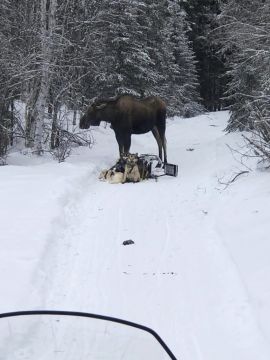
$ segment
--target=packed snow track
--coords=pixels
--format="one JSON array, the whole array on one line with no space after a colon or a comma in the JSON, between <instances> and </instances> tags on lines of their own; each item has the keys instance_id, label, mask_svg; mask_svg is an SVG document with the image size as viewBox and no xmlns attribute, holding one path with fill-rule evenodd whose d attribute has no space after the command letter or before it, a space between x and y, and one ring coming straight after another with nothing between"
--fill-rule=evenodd
<instances>
[{"instance_id":1,"label":"packed snow track","mask_svg":"<svg viewBox=\"0 0 270 360\"><path fill-rule=\"evenodd\" d=\"M77 149L64 165L47 160L24 160L21 155L11 153L9 166L0 169L1 195L0 215L3 222L1 233L0 276L1 289L0 312L30 309L51 309L74 310L109 315L144 324L158 332L180 360L270 360L270 286L266 279L270 274L269 256L270 248L266 236L270 229L265 213L269 199L269 173L256 173L254 163L249 163L249 172L227 187L222 184L243 168L227 145L235 148L243 143L239 134L225 135L224 130L228 117L227 112L211 113L190 119L170 118L167 125L168 161L180 165L178 178L167 177L136 183L112 185L98 180L99 172L114 163L117 157L117 144L111 129L101 127L92 131L96 142L92 149ZM133 136L131 152L156 153L156 144L151 134ZM133 240L134 244L123 246L124 240Z\"/></svg>"}]
</instances>

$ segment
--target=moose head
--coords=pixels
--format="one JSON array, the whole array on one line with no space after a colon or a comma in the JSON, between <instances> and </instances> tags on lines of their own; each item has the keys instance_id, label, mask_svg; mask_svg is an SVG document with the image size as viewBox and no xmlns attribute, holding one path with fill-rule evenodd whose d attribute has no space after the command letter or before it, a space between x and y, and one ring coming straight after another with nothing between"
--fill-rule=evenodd
<instances>
[{"instance_id":1,"label":"moose head","mask_svg":"<svg viewBox=\"0 0 270 360\"><path fill-rule=\"evenodd\" d=\"M103 120L102 115L102 110L106 108L107 103L104 101L98 101L100 102L96 102L89 106L85 114L81 117L79 125L81 129L87 129L91 126L99 126L101 121Z\"/></svg>"}]
</instances>

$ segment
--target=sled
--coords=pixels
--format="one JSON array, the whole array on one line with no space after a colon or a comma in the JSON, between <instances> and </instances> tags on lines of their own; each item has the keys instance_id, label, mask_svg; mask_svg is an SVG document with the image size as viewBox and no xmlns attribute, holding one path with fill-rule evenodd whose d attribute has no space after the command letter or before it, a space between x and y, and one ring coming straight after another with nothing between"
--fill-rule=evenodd
<instances>
[{"instance_id":1,"label":"sled","mask_svg":"<svg viewBox=\"0 0 270 360\"><path fill-rule=\"evenodd\" d=\"M145 161L149 166L150 178L156 178L162 176L170 176L177 177L178 175L178 165L167 163L163 163L159 156L150 154L143 154L139 156L140 161Z\"/></svg>"},{"instance_id":2,"label":"sled","mask_svg":"<svg viewBox=\"0 0 270 360\"><path fill-rule=\"evenodd\" d=\"M127 153L129 154L123 154L117 162L111 168L103 170L100 174L99 179L102 181L107 181L111 184L116 184L130 182L136 183L148 179L154 179L156 180L160 177L166 175L176 177L178 174L178 166L173 164L163 163L161 159L158 156L150 154L142 154L142 155Z\"/></svg>"}]
</instances>

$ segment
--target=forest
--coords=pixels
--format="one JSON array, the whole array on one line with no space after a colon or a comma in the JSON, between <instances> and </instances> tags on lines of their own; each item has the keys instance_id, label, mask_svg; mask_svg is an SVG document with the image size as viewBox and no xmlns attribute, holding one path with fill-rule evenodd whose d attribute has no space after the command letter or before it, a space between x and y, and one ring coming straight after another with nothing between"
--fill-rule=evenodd
<instances>
[{"instance_id":1,"label":"forest","mask_svg":"<svg viewBox=\"0 0 270 360\"><path fill-rule=\"evenodd\" d=\"M62 162L68 154L70 145L91 145L91 135L78 129L78 120L87 105L97 98L104 98L126 93L141 97L157 94L167 102L169 116L178 115L184 117L191 117L206 111L230 110L230 118L226 131L249 131L249 136L244 135L248 145L261 160L270 160L270 1L259 0L60 0L0 0L0 163L5 164L8 151L21 144L32 152L40 155L49 150ZM66 112L73 113L73 122L69 125Z\"/></svg>"}]
</instances>

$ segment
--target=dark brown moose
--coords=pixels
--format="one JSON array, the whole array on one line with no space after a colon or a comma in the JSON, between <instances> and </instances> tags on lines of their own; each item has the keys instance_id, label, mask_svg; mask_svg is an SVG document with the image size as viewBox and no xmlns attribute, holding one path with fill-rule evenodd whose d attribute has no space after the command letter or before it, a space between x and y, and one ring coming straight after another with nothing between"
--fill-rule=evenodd
<instances>
[{"instance_id":1,"label":"dark brown moose","mask_svg":"<svg viewBox=\"0 0 270 360\"><path fill-rule=\"evenodd\" d=\"M80 129L87 129L91 126L99 126L101 121L105 121L111 124L111 127L114 131L119 147L120 156L124 153L128 153L131 145L131 134L143 134L152 131L153 134L157 142L159 151L159 156L162 160L162 149L163 147L164 159L164 163L167 163L166 140L165 136L166 122L166 106L163 100L156 96L152 96L142 99L137 98L129 95L123 95L113 99L99 100L93 103L87 110L80 120Z\"/></svg>"}]
</instances>

